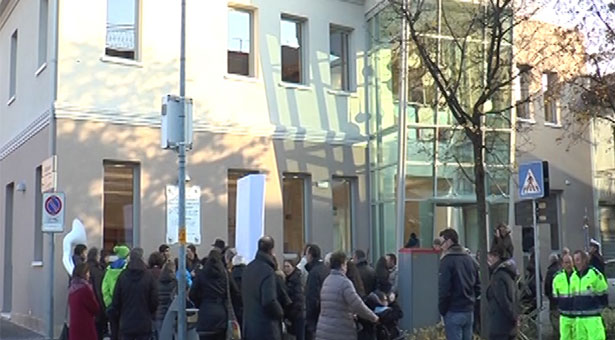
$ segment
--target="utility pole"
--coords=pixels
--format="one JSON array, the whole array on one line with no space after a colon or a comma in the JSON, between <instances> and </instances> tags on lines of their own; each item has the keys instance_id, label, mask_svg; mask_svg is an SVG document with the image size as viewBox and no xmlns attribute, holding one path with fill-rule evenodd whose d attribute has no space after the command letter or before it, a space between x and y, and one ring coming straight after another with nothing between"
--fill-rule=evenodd
<instances>
[{"instance_id":1,"label":"utility pole","mask_svg":"<svg viewBox=\"0 0 615 340\"><path fill-rule=\"evenodd\" d=\"M181 0L181 16L180 71L180 85L179 94L182 104L182 109L180 113L180 141L178 145L178 187L179 195L178 228L179 240L178 269L179 274L178 311L178 340L185 340L187 335L186 300L186 278L185 274L186 266L185 250L186 242L185 215L185 189L186 167L186 127L185 82L185 34L186 0Z\"/></svg>"},{"instance_id":2,"label":"utility pole","mask_svg":"<svg viewBox=\"0 0 615 340\"><path fill-rule=\"evenodd\" d=\"M401 9L402 13L401 24L402 25L401 34L400 50L401 56L401 65L399 83L399 101L398 124L398 151L397 184L396 200L397 204L396 209L396 244L397 250L403 248L405 235L405 190L407 147L407 126L406 122L407 110L407 84L408 62L408 37L407 20L406 16L408 9L408 0L403 0Z\"/></svg>"}]
</instances>

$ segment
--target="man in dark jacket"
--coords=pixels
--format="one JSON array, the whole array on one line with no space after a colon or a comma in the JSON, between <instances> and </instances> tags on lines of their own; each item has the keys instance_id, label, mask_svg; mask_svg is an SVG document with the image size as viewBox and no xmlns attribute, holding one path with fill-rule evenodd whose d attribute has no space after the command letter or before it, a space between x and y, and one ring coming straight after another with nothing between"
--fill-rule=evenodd
<instances>
[{"instance_id":1,"label":"man in dark jacket","mask_svg":"<svg viewBox=\"0 0 615 340\"><path fill-rule=\"evenodd\" d=\"M444 317L445 330L448 340L470 340L472 336L473 312L475 300L480 291L480 284L477 270L473 259L458 242L458 233L453 229L449 228L440 232L439 236L442 238L442 244L443 256L440 262L438 286L439 286L439 301L438 305L440 314Z\"/></svg>"},{"instance_id":2,"label":"man in dark jacket","mask_svg":"<svg viewBox=\"0 0 615 340\"><path fill-rule=\"evenodd\" d=\"M278 301L277 290L277 277L275 273L275 265L273 257L274 240L269 236L264 236L258 242L258 251L255 258L244 270L242 281L250 284L242 284L242 295L244 310L243 328L245 340L259 340L264 339L281 340L282 336L281 323L283 316L283 310Z\"/></svg>"},{"instance_id":3,"label":"man in dark jacket","mask_svg":"<svg viewBox=\"0 0 615 340\"><path fill-rule=\"evenodd\" d=\"M508 259L504 259L506 249L499 247L495 247L488 255L488 262L490 267L491 277L486 296L487 297L489 321L488 330L488 339L516 339L517 331L517 322L519 314L518 305L519 303L517 289L515 283L517 275L517 269L513 260Z\"/></svg>"},{"instance_id":4,"label":"man in dark jacket","mask_svg":"<svg viewBox=\"0 0 615 340\"><path fill-rule=\"evenodd\" d=\"M145 340L150 339L152 332L152 320L154 320L158 304L158 298L157 283L143 261L143 250L140 248L134 248L130 253L129 262L126 268L120 275L114 291L112 303L110 309L110 313L115 314L119 321L119 332L121 340Z\"/></svg>"},{"instance_id":5,"label":"man in dark jacket","mask_svg":"<svg viewBox=\"0 0 615 340\"><path fill-rule=\"evenodd\" d=\"M544 290L545 294L549 300L550 320L552 326L555 334L559 334L559 313L557 304L557 300L553 294L553 281L558 272L561 270L561 265L559 256L556 254L551 254L549 258L550 265L548 267L545 278L544 286Z\"/></svg>"},{"instance_id":6,"label":"man in dark jacket","mask_svg":"<svg viewBox=\"0 0 615 340\"><path fill-rule=\"evenodd\" d=\"M368 263L366 255L364 251L360 250L356 250L354 253L353 259L355 262L361 278L365 290L366 296L373 292L376 288L376 273L374 268Z\"/></svg>"},{"instance_id":7,"label":"man in dark jacket","mask_svg":"<svg viewBox=\"0 0 615 340\"><path fill-rule=\"evenodd\" d=\"M315 336L318 319L320 312L320 300L321 296L320 292L325 279L329 274L329 269L321 258L321 249L316 245L310 245L307 254L307 263L306 268L308 272L308 277L306 285L306 340L313 340Z\"/></svg>"}]
</instances>

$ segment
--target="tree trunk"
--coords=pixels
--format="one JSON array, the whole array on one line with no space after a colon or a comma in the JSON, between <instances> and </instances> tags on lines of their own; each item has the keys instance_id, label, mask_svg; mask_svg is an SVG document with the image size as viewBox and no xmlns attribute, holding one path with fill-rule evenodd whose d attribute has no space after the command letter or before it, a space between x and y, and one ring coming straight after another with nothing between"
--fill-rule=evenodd
<instances>
[{"instance_id":1,"label":"tree trunk","mask_svg":"<svg viewBox=\"0 0 615 340\"><path fill-rule=\"evenodd\" d=\"M489 250L487 248L487 205L486 198L485 173L483 146L483 131L479 128L475 134L470 138L473 144L474 160L475 191L477 206L477 226L479 229L478 251L480 251L479 261L480 267L481 295L481 321L481 336L487 339L487 322L488 322L486 293L489 282L489 270L487 260L487 254Z\"/></svg>"}]
</instances>

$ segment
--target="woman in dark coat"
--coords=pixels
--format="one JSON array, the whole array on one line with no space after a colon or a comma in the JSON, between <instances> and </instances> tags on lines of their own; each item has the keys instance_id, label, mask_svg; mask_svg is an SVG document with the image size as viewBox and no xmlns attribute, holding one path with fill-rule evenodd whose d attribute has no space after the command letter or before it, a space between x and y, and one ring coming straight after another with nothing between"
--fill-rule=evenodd
<instances>
[{"instance_id":1,"label":"woman in dark coat","mask_svg":"<svg viewBox=\"0 0 615 340\"><path fill-rule=\"evenodd\" d=\"M517 331L517 322L519 315L519 302L516 284L517 270L514 261L504 258L507 256L505 248L496 247L488 255L488 260L490 267L491 276L489 285L486 294L488 306L488 314L490 317L488 324L488 339L516 339Z\"/></svg>"},{"instance_id":2,"label":"woman in dark coat","mask_svg":"<svg viewBox=\"0 0 615 340\"><path fill-rule=\"evenodd\" d=\"M200 335L200 340L225 340L228 320L227 309L228 298L227 293L227 284L230 284L231 294L237 294L236 288L228 281L228 275L223 263L221 251L217 249L212 249L202 270L197 271L196 275L189 293L190 300L199 308L197 330Z\"/></svg>"},{"instance_id":3,"label":"woman in dark coat","mask_svg":"<svg viewBox=\"0 0 615 340\"><path fill-rule=\"evenodd\" d=\"M100 308L95 296L94 291L90 283L90 273L89 266L85 263L79 263L74 269L69 289L68 302L70 310L70 318L69 339L94 340L98 338L95 322L95 317L100 312Z\"/></svg>"},{"instance_id":4,"label":"woman in dark coat","mask_svg":"<svg viewBox=\"0 0 615 340\"><path fill-rule=\"evenodd\" d=\"M286 287L287 292L292 302L290 306L286 308L285 315L290 322L289 333L295 336L296 340L303 340L305 337L305 297L301 270L297 268L292 260L284 260L284 268Z\"/></svg>"},{"instance_id":5,"label":"woman in dark coat","mask_svg":"<svg viewBox=\"0 0 615 340\"><path fill-rule=\"evenodd\" d=\"M157 252L152 252L154 253L151 253L148 259L148 267L153 276L156 281L160 278L161 271L165 261L164 257L161 253Z\"/></svg>"},{"instance_id":6,"label":"woman in dark coat","mask_svg":"<svg viewBox=\"0 0 615 340\"><path fill-rule=\"evenodd\" d=\"M175 272L176 268L173 261L167 261L162 268L158 283L158 307L156 313L156 327L159 333L164 319L164 318L177 292L177 281L175 277Z\"/></svg>"},{"instance_id":7,"label":"woman in dark coat","mask_svg":"<svg viewBox=\"0 0 615 340\"><path fill-rule=\"evenodd\" d=\"M361 298L365 298L367 294L366 294L365 290L360 274L356 265L352 260L347 260L347 268L346 275L351 281L357 293Z\"/></svg>"},{"instance_id":8,"label":"woman in dark coat","mask_svg":"<svg viewBox=\"0 0 615 340\"><path fill-rule=\"evenodd\" d=\"M379 259L376 264L376 289L386 294L390 293L392 289L392 285L389 279L390 272L387 263L386 257L382 255Z\"/></svg>"},{"instance_id":9,"label":"woman in dark coat","mask_svg":"<svg viewBox=\"0 0 615 340\"><path fill-rule=\"evenodd\" d=\"M87 263L90 274L90 281L98 303L100 307L99 312L96 316L96 327L98 335L98 339L102 340L103 336L107 329L107 322L108 322L104 308L102 293L102 282L104 275L104 267L100 262L98 256L98 249L94 247L87 252Z\"/></svg>"}]
</instances>

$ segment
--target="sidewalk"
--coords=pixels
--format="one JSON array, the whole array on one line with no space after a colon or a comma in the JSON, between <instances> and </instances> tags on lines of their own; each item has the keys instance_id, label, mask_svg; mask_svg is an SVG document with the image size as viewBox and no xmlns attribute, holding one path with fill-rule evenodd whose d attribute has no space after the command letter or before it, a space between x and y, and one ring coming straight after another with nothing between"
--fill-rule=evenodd
<instances>
[{"instance_id":1,"label":"sidewalk","mask_svg":"<svg viewBox=\"0 0 615 340\"><path fill-rule=\"evenodd\" d=\"M5 319L0 319L0 340L42 340L46 338L41 335L16 325Z\"/></svg>"}]
</instances>

